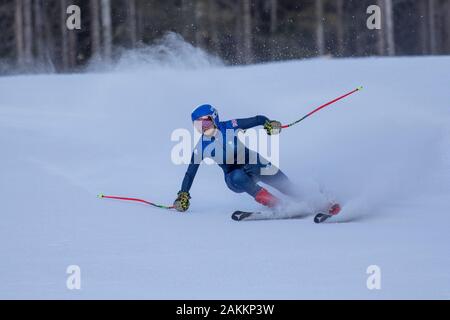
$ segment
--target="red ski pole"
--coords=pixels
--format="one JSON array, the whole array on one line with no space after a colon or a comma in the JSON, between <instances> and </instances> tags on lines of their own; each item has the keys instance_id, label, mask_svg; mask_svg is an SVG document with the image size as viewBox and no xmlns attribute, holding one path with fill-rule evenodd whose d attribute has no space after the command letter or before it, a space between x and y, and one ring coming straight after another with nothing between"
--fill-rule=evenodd
<instances>
[{"instance_id":1,"label":"red ski pole","mask_svg":"<svg viewBox=\"0 0 450 320\"><path fill-rule=\"evenodd\" d=\"M302 121L313 114L322 109L356 92L362 90L363 87L361 86L345 94L318 107L309 113L304 116L300 119L292 123L287 125L283 125L282 128L287 128L292 126Z\"/></svg>"},{"instance_id":2,"label":"red ski pole","mask_svg":"<svg viewBox=\"0 0 450 320\"><path fill-rule=\"evenodd\" d=\"M100 194L97 196L100 198L113 199L118 200L131 201L143 203L149 205L160 208L165 209L174 209L174 206L168 206L160 205L144 200L136 198L123 197L115 196L111 196Z\"/></svg>"}]
</instances>

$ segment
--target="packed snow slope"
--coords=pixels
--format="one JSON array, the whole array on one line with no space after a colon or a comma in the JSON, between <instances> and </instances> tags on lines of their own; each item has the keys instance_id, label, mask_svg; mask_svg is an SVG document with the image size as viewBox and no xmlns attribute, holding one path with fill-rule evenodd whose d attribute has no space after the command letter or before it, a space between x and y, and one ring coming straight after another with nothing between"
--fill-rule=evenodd
<instances>
[{"instance_id":1,"label":"packed snow slope","mask_svg":"<svg viewBox=\"0 0 450 320\"><path fill-rule=\"evenodd\" d=\"M425 58L318 59L242 67L224 67L211 62L192 68L184 65L157 67L152 64L123 65L113 70L73 75L37 75L0 78L0 298L175 298L180 299L249 298L253 299L346 298L427 298L450 299L450 197L450 57ZM191 191L192 204L188 213L182 214L141 205L97 198L98 193L139 197L164 204L172 204L187 166L173 165L170 155L175 142L170 139L173 129L191 128L190 113L197 104L210 103L218 107L222 120L263 114L286 123L297 119L318 105L363 84L364 90L328 108L281 134L281 168L303 190L304 202L314 198L320 188L324 188L344 205L343 214L328 223L316 226L310 217L303 219L236 223L229 217L235 209L251 210L261 208L248 195L232 193L226 186L218 166L201 166ZM78 265L81 269L81 290L67 290L68 265ZM381 290L368 290L366 270L372 264L381 269Z\"/></svg>"}]
</instances>

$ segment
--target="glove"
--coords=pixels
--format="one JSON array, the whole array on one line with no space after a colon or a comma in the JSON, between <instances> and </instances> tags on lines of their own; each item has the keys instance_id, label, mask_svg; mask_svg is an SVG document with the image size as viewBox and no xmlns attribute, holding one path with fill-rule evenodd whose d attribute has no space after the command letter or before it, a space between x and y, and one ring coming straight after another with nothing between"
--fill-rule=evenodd
<instances>
[{"instance_id":1,"label":"glove","mask_svg":"<svg viewBox=\"0 0 450 320\"><path fill-rule=\"evenodd\" d=\"M269 122L269 120L265 122L264 127L268 135L273 135L278 134L281 132L282 126L280 122L278 121L270 120Z\"/></svg>"},{"instance_id":2,"label":"glove","mask_svg":"<svg viewBox=\"0 0 450 320\"><path fill-rule=\"evenodd\" d=\"M180 191L179 193L178 191L178 196L176 200L174 202L174 206L176 210L180 212L184 212L188 210L190 205L189 199L191 198L189 193L187 192Z\"/></svg>"}]
</instances>

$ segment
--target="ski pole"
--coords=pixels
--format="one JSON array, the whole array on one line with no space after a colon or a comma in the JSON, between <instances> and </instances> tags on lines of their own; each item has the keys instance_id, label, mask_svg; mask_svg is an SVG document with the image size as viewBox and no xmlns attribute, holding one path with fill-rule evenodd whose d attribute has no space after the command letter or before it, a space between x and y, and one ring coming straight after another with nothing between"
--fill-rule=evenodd
<instances>
[{"instance_id":1,"label":"ski pole","mask_svg":"<svg viewBox=\"0 0 450 320\"><path fill-rule=\"evenodd\" d=\"M144 200L135 198L123 197L115 196L111 196L100 194L99 193L98 198L113 199L118 200L131 201L138 202L153 206L158 208L167 209L174 209L174 206L166 206L157 204Z\"/></svg>"},{"instance_id":2,"label":"ski pole","mask_svg":"<svg viewBox=\"0 0 450 320\"><path fill-rule=\"evenodd\" d=\"M283 125L282 128L288 128L302 121L313 114L322 109L352 94L363 89L363 87L361 86L345 94L318 107L309 113L304 116L300 119L292 123L287 125Z\"/></svg>"}]
</instances>

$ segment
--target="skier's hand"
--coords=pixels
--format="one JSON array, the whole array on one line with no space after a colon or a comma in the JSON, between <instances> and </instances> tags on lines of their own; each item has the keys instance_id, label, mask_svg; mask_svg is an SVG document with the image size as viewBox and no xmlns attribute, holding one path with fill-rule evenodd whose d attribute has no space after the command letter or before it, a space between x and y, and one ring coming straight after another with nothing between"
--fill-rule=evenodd
<instances>
[{"instance_id":1,"label":"skier's hand","mask_svg":"<svg viewBox=\"0 0 450 320\"><path fill-rule=\"evenodd\" d=\"M188 210L190 205L189 199L191 198L189 193L187 192L180 191L179 193L178 191L178 196L174 203L174 206L176 210L180 212L184 212Z\"/></svg>"},{"instance_id":2,"label":"skier's hand","mask_svg":"<svg viewBox=\"0 0 450 320\"><path fill-rule=\"evenodd\" d=\"M282 128L282 124L278 121L273 120L269 120L265 122L264 127L268 135L275 135L280 133Z\"/></svg>"}]
</instances>

